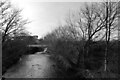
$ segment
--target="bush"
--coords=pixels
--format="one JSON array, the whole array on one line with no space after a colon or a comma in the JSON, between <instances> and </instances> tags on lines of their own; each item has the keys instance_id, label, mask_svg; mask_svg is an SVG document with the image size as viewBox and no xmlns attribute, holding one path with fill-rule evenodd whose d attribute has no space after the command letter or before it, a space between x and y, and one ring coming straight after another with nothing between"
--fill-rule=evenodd
<instances>
[{"instance_id":1,"label":"bush","mask_svg":"<svg viewBox=\"0 0 120 80\"><path fill-rule=\"evenodd\" d=\"M85 64L87 69L93 70L97 70L101 68L104 64L105 51L106 45L105 41L95 41L97 42L93 42L95 43L90 45L89 57L87 58L86 59ZM118 54L118 44L119 46L118 41L110 41L108 50L107 59L109 67L111 70L112 71L114 72L117 71L117 67L115 67L115 65L117 66L118 65L117 61L118 63L118 56L117 58ZM113 66L114 64L114 67L111 66Z\"/></svg>"},{"instance_id":2,"label":"bush","mask_svg":"<svg viewBox=\"0 0 120 80\"><path fill-rule=\"evenodd\" d=\"M21 56L29 54L32 54L40 50L42 50L40 47L40 49L35 47L31 48L28 48L27 45L31 43L31 42L27 42L27 40L16 39L14 40L9 40L5 42L4 43L2 46L2 73L5 73L6 70L18 62ZM32 41L33 44L35 42L33 41Z\"/></svg>"},{"instance_id":3,"label":"bush","mask_svg":"<svg viewBox=\"0 0 120 80\"><path fill-rule=\"evenodd\" d=\"M79 52L80 52L82 56L82 48L83 44L82 46L83 43L78 41L74 41L68 40L56 39L58 40L54 41L55 42L51 44L52 46L47 49L52 53L52 54L54 58L55 62L56 60L57 65L61 70L62 71L67 74L73 74L73 72L78 72L76 71L77 67L77 61ZM81 57L80 59L82 59Z\"/></svg>"},{"instance_id":4,"label":"bush","mask_svg":"<svg viewBox=\"0 0 120 80\"><path fill-rule=\"evenodd\" d=\"M26 50L27 52L27 47L25 42L24 41L16 40L10 40L8 41L3 44L2 51L2 66L3 70L2 68L3 72L5 72L7 68L8 68L12 65L16 63L18 61L22 54L25 54Z\"/></svg>"},{"instance_id":5,"label":"bush","mask_svg":"<svg viewBox=\"0 0 120 80\"><path fill-rule=\"evenodd\" d=\"M70 73L70 71L74 71L76 67L75 68L78 57L78 53L80 53L80 61L80 65L83 65L81 62L82 61L82 57L83 49L85 41L84 42L82 41L75 41L65 40L59 39L55 41L53 41L55 42L51 44L52 46L47 50L50 50L53 55L55 55L55 60L60 68L61 68L62 71L65 71ZM93 70L91 71L96 71L100 69L104 66L104 64L105 50L106 46L105 41L95 41L97 42L92 42L90 45L90 47L88 57L84 57L84 65L84 69ZM110 66L111 65L118 65L116 60L118 60L114 57L118 55L118 51L116 51L118 48L118 41L114 41L112 42L111 40L110 45L113 45L111 46L110 46L109 51L107 56L108 60L109 63L108 63L111 70L112 72L116 72L117 70L116 66L115 68L114 66L112 70L112 66ZM75 74L72 72L71 72L71 73ZM81 69L81 66L80 67Z\"/></svg>"}]
</instances>

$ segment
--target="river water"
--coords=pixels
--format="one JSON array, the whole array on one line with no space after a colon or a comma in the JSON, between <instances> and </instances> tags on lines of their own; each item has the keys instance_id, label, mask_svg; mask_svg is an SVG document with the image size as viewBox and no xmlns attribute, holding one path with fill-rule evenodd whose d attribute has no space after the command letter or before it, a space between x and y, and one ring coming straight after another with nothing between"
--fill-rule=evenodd
<instances>
[{"instance_id":1,"label":"river water","mask_svg":"<svg viewBox=\"0 0 120 80\"><path fill-rule=\"evenodd\" d=\"M50 59L50 55L46 54L42 54L39 52L38 52L35 54L27 55L22 57L20 61L16 65L9 69L8 70L5 74L4 77L7 78L55 78L56 76L56 66L54 62Z\"/></svg>"}]
</instances>

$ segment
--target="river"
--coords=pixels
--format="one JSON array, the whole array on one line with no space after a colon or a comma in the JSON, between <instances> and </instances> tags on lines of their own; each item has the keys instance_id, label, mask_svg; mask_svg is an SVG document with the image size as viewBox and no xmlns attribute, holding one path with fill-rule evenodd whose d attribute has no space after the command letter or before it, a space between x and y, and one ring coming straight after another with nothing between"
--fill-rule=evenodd
<instances>
[{"instance_id":1,"label":"river","mask_svg":"<svg viewBox=\"0 0 120 80\"><path fill-rule=\"evenodd\" d=\"M56 69L55 71L56 67L55 62L50 59L50 55L46 54L42 54L39 52L37 52L37 53L29 55L23 56L19 62L15 65L9 69L8 70L5 74L4 77L7 78L55 78L56 76Z\"/></svg>"}]
</instances>

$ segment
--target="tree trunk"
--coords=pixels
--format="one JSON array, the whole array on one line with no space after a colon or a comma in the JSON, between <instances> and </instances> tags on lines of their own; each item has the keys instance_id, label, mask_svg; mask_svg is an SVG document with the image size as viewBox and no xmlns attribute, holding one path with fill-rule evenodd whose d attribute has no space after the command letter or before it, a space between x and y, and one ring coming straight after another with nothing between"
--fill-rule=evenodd
<instances>
[{"instance_id":1,"label":"tree trunk","mask_svg":"<svg viewBox=\"0 0 120 80\"><path fill-rule=\"evenodd\" d=\"M105 50L105 54L104 65L104 71L107 71L107 56L108 50L107 46Z\"/></svg>"},{"instance_id":2,"label":"tree trunk","mask_svg":"<svg viewBox=\"0 0 120 80\"><path fill-rule=\"evenodd\" d=\"M104 70L106 73L107 67L107 59L108 47L108 2L106 2L106 21L105 25L106 31L106 44L105 55L104 58L105 56L104 63Z\"/></svg>"},{"instance_id":3,"label":"tree trunk","mask_svg":"<svg viewBox=\"0 0 120 80\"><path fill-rule=\"evenodd\" d=\"M6 38L6 34L5 33L2 37L2 42L3 44Z\"/></svg>"},{"instance_id":4,"label":"tree trunk","mask_svg":"<svg viewBox=\"0 0 120 80\"><path fill-rule=\"evenodd\" d=\"M84 49L85 49L85 47L82 48L83 51L82 51L82 53L81 53L81 51L79 51L79 49L78 49L79 54L78 54L78 58L77 58L77 67L80 67L81 66L81 68L84 68L84 54L85 52L84 52L85 50ZM80 65L80 62L81 62L82 65ZM82 54L80 55L80 54ZM82 60L80 61L80 60ZM81 59L82 58L82 59Z\"/></svg>"}]
</instances>

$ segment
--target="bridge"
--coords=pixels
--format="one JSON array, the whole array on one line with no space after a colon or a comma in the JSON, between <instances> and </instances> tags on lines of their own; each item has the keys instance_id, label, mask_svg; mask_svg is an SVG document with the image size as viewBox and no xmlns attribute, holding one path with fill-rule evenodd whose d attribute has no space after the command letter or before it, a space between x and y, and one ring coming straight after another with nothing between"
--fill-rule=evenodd
<instances>
[{"instance_id":1,"label":"bridge","mask_svg":"<svg viewBox=\"0 0 120 80\"><path fill-rule=\"evenodd\" d=\"M41 47L45 48L49 46L47 45L38 45L34 44L36 45L28 45L28 47Z\"/></svg>"},{"instance_id":2,"label":"bridge","mask_svg":"<svg viewBox=\"0 0 120 80\"><path fill-rule=\"evenodd\" d=\"M31 44L33 45L27 45L30 49L31 47L31 51L29 52L33 53L37 52L41 53L39 52L43 53L46 53L48 46L49 45L41 45L33 44L35 45Z\"/></svg>"}]
</instances>

